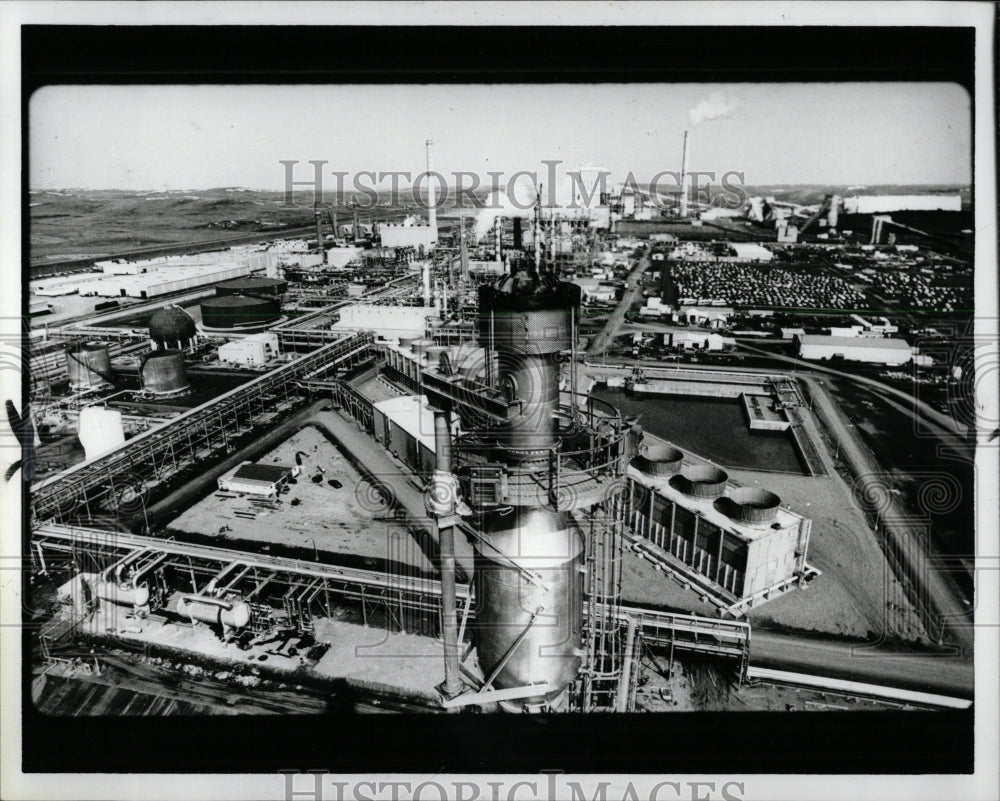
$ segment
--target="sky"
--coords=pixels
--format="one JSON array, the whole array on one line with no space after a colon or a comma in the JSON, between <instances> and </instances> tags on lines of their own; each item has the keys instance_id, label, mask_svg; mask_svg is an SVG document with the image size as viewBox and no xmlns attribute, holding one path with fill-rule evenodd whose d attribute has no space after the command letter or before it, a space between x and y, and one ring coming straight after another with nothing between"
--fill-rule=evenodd
<instances>
[{"instance_id":1,"label":"sky","mask_svg":"<svg viewBox=\"0 0 1000 801\"><path fill-rule=\"evenodd\" d=\"M743 171L745 184L971 184L971 112L969 96L959 85L940 83L844 83L840 84L717 84L222 86L49 86L32 95L30 109L30 188L158 190L239 186L256 189L283 189L286 159L300 161L293 176L299 181L313 176L308 160L327 160L326 171L403 170L417 174L425 168L424 140L433 139L434 166L439 172L469 171L486 178L486 171L546 170L542 160L561 160L569 170L588 163L609 169L613 181L623 180L631 169L638 183L646 183L659 170L679 170L684 130L689 130L689 168L716 172Z\"/></svg>"}]
</instances>

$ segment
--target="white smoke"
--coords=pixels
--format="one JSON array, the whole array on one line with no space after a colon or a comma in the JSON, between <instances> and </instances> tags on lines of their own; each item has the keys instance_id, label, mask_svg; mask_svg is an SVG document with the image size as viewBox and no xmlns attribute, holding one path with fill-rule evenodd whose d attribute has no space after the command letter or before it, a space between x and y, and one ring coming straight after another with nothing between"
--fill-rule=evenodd
<instances>
[{"instance_id":1,"label":"white smoke","mask_svg":"<svg viewBox=\"0 0 1000 801\"><path fill-rule=\"evenodd\" d=\"M476 219L475 234L476 240L480 241L490 233L497 217L531 219L539 190L529 178L523 177L510 186L493 189L486 198L484 208L480 209ZM560 174L554 187L550 185L543 185L541 189L541 199L543 208L569 208L574 201L575 192L579 189L582 181L584 191L588 194L599 192L603 189L601 184L594 185L595 179L593 175L580 175L577 179L568 174ZM539 175L539 180L547 176Z\"/></svg>"},{"instance_id":2,"label":"white smoke","mask_svg":"<svg viewBox=\"0 0 1000 801\"><path fill-rule=\"evenodd\" d=\"M694 127L703 122L728 117L739 105L739 101L728 97L722 91L714 92L702 100L689 111L690 126Z\"/></svg>"},{"instance_id":3,"label":"white smoke","mask_svg":"<svg viewBox=\"0 0 1000 801\"><path fill-rule=\"evenodd\" d=\"M485 205L477 215L475 227L475 235L476 241L481 241L491 230L498 216L510 218L519 217L527 219L531 217L537 194L535 187L529 182L517 181L511 186L497 188L491 191L485 201Z\"/></svg>"}]
</instances>

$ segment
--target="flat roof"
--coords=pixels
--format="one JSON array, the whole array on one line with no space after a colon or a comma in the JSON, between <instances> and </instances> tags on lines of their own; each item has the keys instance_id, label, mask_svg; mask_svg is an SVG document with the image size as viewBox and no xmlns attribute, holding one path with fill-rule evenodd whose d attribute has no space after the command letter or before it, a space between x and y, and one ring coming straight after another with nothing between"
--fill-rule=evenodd
<instances>
[{"instance_id":1,"label":"flat roof","mask_svg":"<svg viewBox=\"0 0 1000 801\"><path fill-rule=\"evenodd\" d=\"M293 472L291 467L280 465L272 465L253 463L247 463L239 466L231 477L237 479L275 483L280 481Z\"/></svg>"},{"instance_id":2,"label":"flat roof","mask_svg":"<svg viewBox=\"0 0 1000 801\"><path fill-rule=\"evenodd\" d=\"M388 419L430 450L435 452L434 421L433 412L421 396L401 396L373 403L373 407L381 412Z\"/></svg>"},{"instance_id":3,"label":"flat roof","mask_svg":"<svg viewBox=\"0 0 1000 801\"><path fill-rule=\"evenodd\" d=\"M889 349L910 351L911 347L905 340L896 338L856 337L817 335L802 335L799 342L804 345L819 345L873 349L878 349L882 348Z\"/></svg>"}]
</instances>

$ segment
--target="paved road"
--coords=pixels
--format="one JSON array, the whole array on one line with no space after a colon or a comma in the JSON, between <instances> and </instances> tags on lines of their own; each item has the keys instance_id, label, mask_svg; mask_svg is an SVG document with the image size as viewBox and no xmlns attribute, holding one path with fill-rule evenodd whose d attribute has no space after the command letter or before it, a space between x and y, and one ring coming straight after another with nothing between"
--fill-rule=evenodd
<instances>
[{"instance_id":1,"label":"paved road","mask_svg":"<svg viewBox=\"0 0 1000 801\"><path fill-rule=\"evenodd\" d=\"M887 648L818 637L808 637L754 629L751 638L750 661L752 665L806 673L834 678L841 678L900 688L972 698L975 680L972 660L945 654L938 655L926 652L892 653Z\"/></svg>"},{"instance_id":2,"label":"paved road","mask_svg":"<svg viewBox=\"0 0 1000 801\"><path fill-rule=\"evenodd\" d=\"M964 439L967 433L963 425L909 394L874 379L845 372L804 360L778 354L751 346L740 342L739 348L780 361L788 363L813 371L831 374L873 388L880 392L892 395L904 401L913 408L913 412L930 428L938 427L943 428L949 437L958 436Z\"/></svg>"},{"instance_id":3,"label":"paved road","mask_svg":"<svg viewBox=\"0 0 1000 801\"><path fill-rule=\"evenodd\" d=\"M633 303L641 293L641 276L650 265L649 255L644 255L629 274L626 280L626 288L622 299L614 311L610 316L601 332L596 336L587 348L587 355L599 355L605 351L624 322L625 315Z\"/></svg>"},{"instance_id":4,"label":"paved road","mask_svg":"<svg viewBox=\"0 0 1000 801\"><path fill-rule=\"evenodd\" d=\"M955 589L942 573L928 566L930 543L918 542L917 537L922 528L907 525L914 517L878 477L886 472L861 440L844 414L831 398L822 382L813 376L799 375L800 379L808 385L814 404L814 409L831 431L840 444L841 452L856 480L855 491L858 497L869 499L883 507L879 514L884 531L892 542L892 548L903 564L904 572L919 578L933 618L942 621L946 638L955 641L967 655L972 653L974 631L969 618L969 608L962 603Z\"/></svg>"}]
</instances>

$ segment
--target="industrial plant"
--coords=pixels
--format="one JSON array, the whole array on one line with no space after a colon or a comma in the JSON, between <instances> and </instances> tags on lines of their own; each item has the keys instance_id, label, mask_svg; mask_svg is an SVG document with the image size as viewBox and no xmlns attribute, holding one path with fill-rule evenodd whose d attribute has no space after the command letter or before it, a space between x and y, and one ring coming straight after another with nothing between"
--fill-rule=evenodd
<instances>
[{"instance_id":1,"label":"industrial plant","mask_svg":"<svg viewBox=\"0 0 1000 801\"><path fill-rule=\"evenodd\" d=\"M841 320L871 297L870 287L841 265L861 261L923 278L922 267L947 259L951 287L961 287L963 236L924 231L907 214L965 214L957 196L829 196L808 207L755 196L730 214L688 182L695 133L682 133L679 191L665 198L647 187L612 185L604 192L574 195L572 208L548 206L541 189L529 207L438 208L432 187L423 215L402 207L362 209L354 199L315 204L303 237L269 237L203 253L106 260L31 282L32 302L49 304L32 320L29 409L7 409L11 423L29 431L31 591L50 612L34 637L34 702L43 710L70 704L68 687L100 672L102 655L141 645L135 658L201 666L245 688L265 682L317 695L345 681L372 704L406 711L517 714L666 711L712 708L691 689L706 664L737 703L779 708L966 708L973 701L965 672L930 672L917 684L844 663L823 674L794 654L797 636L864 637L887 620L910 647L931 649L969 637L954 621L951 589L927 588L887 516L858 505L854 440L809 364L892 383L891 368L933 369L933 351L907 314ZM917 409L940 428L946 413ZM586 186L605 169L585 166ZM429 139L423 167L433 170Z\"/></svg>"}]
</instances>

